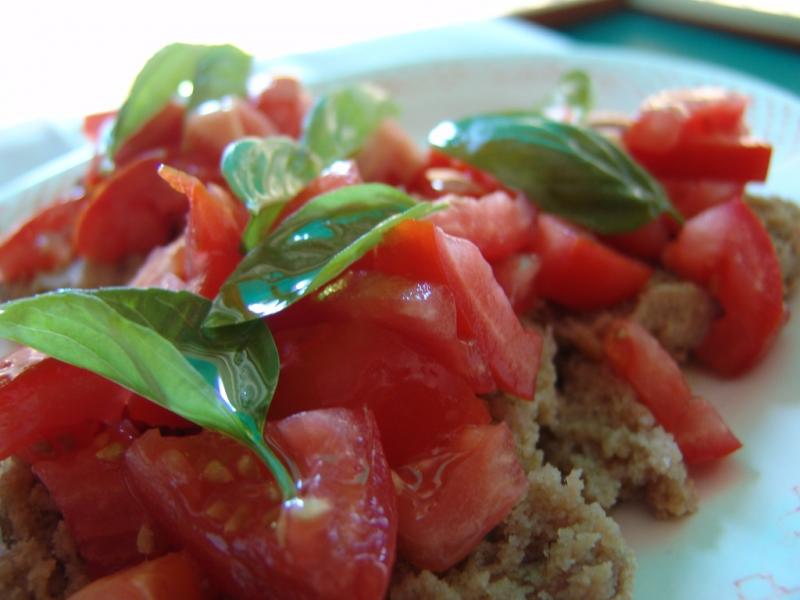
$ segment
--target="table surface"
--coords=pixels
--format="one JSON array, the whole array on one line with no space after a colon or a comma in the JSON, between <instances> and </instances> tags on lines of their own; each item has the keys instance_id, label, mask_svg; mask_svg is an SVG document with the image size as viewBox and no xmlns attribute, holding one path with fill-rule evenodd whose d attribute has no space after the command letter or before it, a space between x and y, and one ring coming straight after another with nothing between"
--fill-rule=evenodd
<instances>
[{"instance_id":1,"label":"table surface","mask_svg":"<svg viewBox=\"0 0 800 600\"><path fill-rule=\"evenodd\" d=\"M583 20L559 29L562 33L575 41L651 51L668 55L701 60L748 73L800 95L800 52L787 46L747 37L742 35L674 21L629 10L620 10L603 16Z\"/></svg>"}]
</instances>

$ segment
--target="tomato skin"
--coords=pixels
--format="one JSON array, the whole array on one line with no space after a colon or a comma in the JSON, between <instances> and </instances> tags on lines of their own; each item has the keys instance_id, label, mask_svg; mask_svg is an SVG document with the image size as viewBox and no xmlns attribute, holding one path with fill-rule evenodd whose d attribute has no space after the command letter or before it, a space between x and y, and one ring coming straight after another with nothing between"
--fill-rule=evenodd
<instances>
[{"instance_id":1,"label":"tomato skin","mask_svg":"<svg viewBox=\"0 0 800 600\"><path fill-rule=\"evenodd\" d=\"M662 216L630 232L604 236L600 238L603 242L624 253L649 262L658 262L664 248L671 239L669 217Z\"/></svg>"},{"instance_id":2,"label":"tomato skin","mask_svg":"<svg viewBox=\"0 0 800 600\"><path fill-rule=\"evenodd\" d=\"M510 302L516 314L523 314L534 308L537 299L535 282L541 263L539 258L535 253L527 252L521 252L505 258L492 264L492 268L494 275Z\"/></svg>"},{"instance_id":3,"label":"tomato skin","mask_svg":"<svg viewBox=\"0 0 800 600\"><path fill-rule=\"evenodd\" d=\"M255 105L270 121L277 129L280 134L287 135L296 139L300 137L303 121L306 113L311 104L311 98L305 91L299 81L290 77L275 77L255 100Z\"/></svg>"},{"instance_id":4,"label":"tomato skin","mask_svg":"<svg viewBox=\"0 0 800 600\"><path fill-rule=\"evenodd\" d=\"M466 240L448 235L428 221L407 221L394 228L371 254L368 263L377 271L416 280L445 284L452 291L456 304L460 339L474 339L487 362L498 388L523 398L532 398L541 349L541 337L536 333L523 328L502 289L495 279L490 266L475 245Z\"/></svg>"},{"instance_id":5,"label":"tomato skin","mask_svg":"<svg viewBox=\"0 0 800 600\"><path fill-rule=\"evenodd\" d=\"M119 167L138 160L145 154L153 150L164 149L178 149L183 133L183 127L185 112L185 107L175 102L169 102L137 131L126 140L116 151L113 157L115 164Z\"/></svg>"},{"instance_id":6,"label":"tomato skin","mask_svg":"<svg viewBox=\"0 0 800 600\"><path fill-rule=\"evenodd\" d=\"M519 194L514 198L501 190L478 198L461 197L455 196L450 199L450 207L434 213L426 218L450 235L467 239L478 247L486 260L490 262L504 258L522 249L531 242L535 229L536 210L528 200Z\"/></svg>"},{"instance_id":7,"label":"tomato skin","mask_svg":"<svg viewBox=\"0 0 800 600\"><path fill-rule=\"evenodd\" d=\"M606 358L612 370L633 387L639 400L650 409L657 422L673 435L687 463L692 464L719 459L742 447L740 443L711 403L693 395L683 376L680 368L652 335L635 321L623 319L617 319L608 324L603 337L603 346Z\"/></svg>"},{"instance_id":8,"label":"tomato skin","mask_svg":"<svg viewBox=\"0 0 800 600\"><path fill-rule=\"evenodd\" d=\"M159 169L159 175L175 190L185 195L189 201L189 212L187 225L184 275L186 279L200 279L198 293L207 298L213 298L218 292L221 286L241 260L240 241L248 216L246 208L221 188L211 184L207 187L197 178L176 169L163 165Z\"/></svg>"},{"instance_id":9,"label":"tomato skin","mask_svg":"<svg viewBox=\"0 0 800 600\"><path fill-rule=\"evenodd\" d=\"M33 278L37 273L53 270L68 264L73 257L72 241L73 229L80 213L85 205L86 199L81 196L66 199L50 206L35 215L12 232L0 242L0 282L8 283Z\"/></svg>"},{"instance_id":10,"label":"tomato skin","mask_svg":"<svg viewBox=\"0 0 800 600\"><path fill-rule=\"evenodd\" d=\"M423 162L423 158L415 143L405 131L394 120L384 120L366 141L354 158L365 181L372 182L381 182L395 186L405 186L413 179Z\"/></svg>"},{"instance_id":11,"label":"tomato skin","mask_svg":"<svg viewBox=\"0 0 800 600\"><path fill-rule=\"evenodd\" d=\"M369 324L357 322L328 323L276 332L275 337L281 359L281 374L271 409L271 417L279 418L304 410L334 407L359 408L366 405L374 413L389 465L401 464L406 459L430 448L438 438L465 424L485 424L491 421L486 403L477 397L465 382L429 356L421 353L396 333Z\"/></svg>"},{"instance_id":12,"label":"tomato skin","mask_svg":"<svg viewBox=\"0 0 800 600\"><path fill-rule=\"evenodd\" d=\"M203 572L193 559L185 551L169 554L157 559L148 561L97 580L70 596L68 600L210 600L210 595L204 585L205 578Z\"/></svg>"},{"instance_id":13,"label":"tomato skin","mask_svg":"<svg viewBox=\"0 0 800 600\"><path fill-rule=\"evenodd\" d=\"M733 376L743 373L756 364L767 351L785 320L782 278L779 263L767 231L754 213L744 202L737 200L708 209L686 222L678 237L666 247L662 258L665 266L676 273L705 287L722 305L724 315L713 322L709 332L695 352L700 361L722 375Z\"/></svg>"},{"instance_id":14,"label":"tomato skin","mask_svg":"<svg viewBox=\"0 0 800 600\"><path fill-rule=\"evenodd\" d=\"M129 423L123 423L97 436L89 446L57 459L37 462L33 467L33 472L47 488L64 519L67 527L92 576L104 575L139 562L149 556L157 556L167 550L166 540L152 523L137 499L131 493L125 481L124 453L138 433ZM140 547L139 538L143 527L151 533L146 547Z\"/></svg>"},{"instance_id":15,"label":"tomato skin","mask_svg":"<svg viewBox=\"0 0 800 600\"><path fill-rule=\"evenodd\" d=\"M743 199L744 189L744 184L733 181L716 180L668 179L662 182L674 207L687 219L691 218L708 208L734 200Z\"/></svg>"},{"instance_id":16,"label":"tomato skin","mask_svg":"<svg viewBox=\"0 0 800 600\"><path fill-rule=\"evenodd\" d=\"M110 178L96 187L76 226L74 245L78 254L94 261L112 263L128 255L146 252L173 239L182 227L188 206L185 196L176 192L158 176L158 168L165 158L162 154L138 159L117 170Z\"/></svg>"},{"instance_id":17,"label":"tomato skin","mask_svg":"<svg viewBox=\"0 0 800 600\"><path fill-rule=\"evenodd\" d=\"M402 555L418 568L438 572L446 570L467 556L487 533L504 519L528 488L526 475L517 457L513 436L505 423L495 425L467 426L454 433L436 449L398 468L395 477L399 516L398 547Z\"/></svg>"},{"instance_id":18,"label":"tomato skin","mask_svg":"<svg viewBox=\"0 0 800 600\"><path fill-rule=\"evenodd\" d=\"M449 194L456 194L474 196L482 196L500 190L504 191L513 196L514 193L489 174L435 149L429 149L426 159L408 185L409 191L429 199L436 199Z\"/></svg>"},{"instance_id":19,"label":"tomato skin","mask_svg":"<svg viewBox=\"0 0 800 600\"><path fill-rule=\"evenodd\" d=\"M137 394L132 394L127 403L126 410L126 415L129 420L137 424L142 424L148 427L163 427L177 429L195 429L196 425L163 407Z\"/></svg>"},{"instance_id":20,"label":"tomato skin","mask_svg":"<svg viewBox=\"0 0 800 600\"><path fill-rule=\"evenodd\" d=\"M130 392L107 380L90 372L56 360L28 348L23 348L6 357L0 365L0 459L4 459L34 442L89 421L98 422L114 422L119 420Z\"/></svg>"},{"instance_id":21,"label":"tomato skin","mask_svg":"<svg viewBox=\"0 0 800 600\"><path fill-rule=\"evenodd\" d=\"M644 286L652 274L652 269L638 261L620 254L554 216L542 214L538 220L538 230L532 249L541 258L541 266L536 281L537 290L542 297L576 310L591 310L609 307L622 301L634 297Z\"/></svg>"},{"instance_id":22,"label":"tomato skin","mask_svg":"<svg viewBox=\"0 0 800 600\"><path fill-rule=\"evenodd\" d=\"M132 488L172 537L195 557L221 592L232 598L382 598L387 589L394 559L397 516L392 484L373 418L366 412L337 409L302 413L268 425L267 436L293 462L302 482L298 499L281 503L273 480L257 457L236 442L212 432L177 438L162 437L155 429L143 434L126 453L126 463Z\"/></svg>"}]
</instances>

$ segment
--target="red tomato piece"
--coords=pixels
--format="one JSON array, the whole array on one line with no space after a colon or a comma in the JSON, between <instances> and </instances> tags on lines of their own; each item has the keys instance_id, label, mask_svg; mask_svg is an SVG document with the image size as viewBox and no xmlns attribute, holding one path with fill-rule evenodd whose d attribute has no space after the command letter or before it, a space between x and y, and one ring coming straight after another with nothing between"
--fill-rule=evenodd
<instances>
[{"instance_id":1,"label":"red tomato piece","mask_svg":"<svg viewBox=\"0 0 800 600\"><path fill-rule=\"evenodd\" d=\"M73 453L51 461L40 461L33 466L33 471L46 487L64 518L67 527L92 575L99 576L142 561L145 557L161 555L167 548L166 540L152 523L136 498L131 494L125 479L124 453L138 433L130 424L124 423L98 435L90 445Z\"/></svg>"},{"instance_id":2,"label":"red tomato piece","mask_svg":"<svg viewBox=\"0 0 800 600\"><path fill-rule=\"evenodd\" d=\"M95 581L69 597L70 600L207 600L211 597L205 585L205 576L199 566L186 552L179 552L166 555L158 559L147 561Z\"/></svg>"},{"instance_id":3,"label":"red tomato piece","mask_svg":"<svg viewBox=\"0 0 800 600\"><path fill-rule=\"evenodd\" d=\"M114 422L119 420L130 392L112 382L90 372L56 360L28 348L23 348L11 354L0 362L0 460L33 443L88 421L99 422Z\"/></svg>"},{"instance_id":4,"label":"red tomato piece","mask_svg":"<svg viewBox=\"0 0 800 600\"><path fill-rule=\"evenodd\" d=\"M652 275L652 269L637 260L624 256L554 216L542 214L538 220L538 231L532 248L540 257L541 265L536 282L538 292L542 297L576 310L591 310L609 307L635 296L644 286Z\"/></svg>"},{"instance_id":5,"label":"red tomato piece","mask_svg":"<svg viewBox=\"0 0 800 600\"><path fill-rule=\"evenodd\" d=\"M671 203L687 219L695 216L707 208L738 199L742 199L745 185L740 182L713 180L692 180L670 179L662 182L669 196Z\"/></svg>"},{"instance_id":6,"label":"red tomato piece","mask_svg":"<svg viewBox=\"0 0 800 600\"><path fill-rule=\"evenodd\" d=\"M693 396L678 365L650 333L634 321L618 319L612 322L606 330L603 339L605 356L612 370L633 387L639 400L650 409L657 422L673 435L687 463L692 464L721 458L740 448L741 444L712 405L700 397Z\"/></svg>"},{"instance_id":7,"label":"red tomato piece","mask_svg":"<svg viewBox=\"0 0 800 600\"><path fill-rule=\"evenodd\" d=\"M536 333L524 329L500 286L495 279L490 266L475 245L466 240L448 235L429 222L407 221L394 228L368 258L373 268L384 273L398 275L415 280L443 283L452 291L456 303L459 333L461 339L474 339L487 361L498 388L523 398L532 398L541 350L541 337Z\"/></svg>"},{"instance_id":8,"label":"red tomato piece","mask_svg":"<svg viewBox=\"0 0 800 600\"><path fill-rule=\"evenodd\" d=\"M349 320L373 323L399 333L408 340L418 344L417 348L437 359L443 365L464 378L475 393L487 393L497 389L485 360L474 342L458 339L455 301L450 290L441 284L411 281L405 278L366 271L350 271L317 294L297 303L268 321L273 331L321 322Z\"/></svg>"},{"instance_id":9,"label":"red tomato piece","mask_svg":"<svg viewBox=\"0 0 800 600\"><path fill-rule=\"evenodd\" d=\"M303 122L306 113L311 104L311 98L305 91L299 81L290 77L275 77L259 95L255 102L256 106L274 125L280 134L287 135L296 139L300 137Z\"/></svg>"},{"instance_id":10,"label":"red tomato piece","mask_svg":"<svg viewBox=\"0 0 800 600\"><path fill-rule=\"evenodd\" d=\"M504 258L522 249L533 239L536 211L533 206L525 197L518 195L513 197L501 191L488 194L477 199L466 197L452 197L448 208L430 215L426 218L450 235L467 239L478 247L486 260L490 262Z\"/></svg>"},{"instance_id":11,"label":"red tomato piece","mask_svg":"<svg viewBox=\"0 0 800 600\"><path fill-rule=\"evenodd\" d=\"M694 353L704 363L722 375L738 375L753 367L765 354L785 320L782 279L780 266L768 233L758 218L746 204L738 200L708 209L686 222L678 237L664 250L663 261L668 269L705 287L721 303L724 314L713 322L709 332Z\"/></svg>"},{"instance_id":12,"label":"red tomato piece","mask_svg":"<svg viewBox=\"0 0 800 600\"><path fill-rule=\"evenodd\" d=\"M68 264L73 258L72 237L76 221L86 202L85 197L81 196L64 200L45 208L8 235L0 244L0 282L6 283L29 279L41 272L51 271Z\"/></svg>"},{"instance_id":13,"label":"red tomato piece","mask_svg":"<svg viewBox=\"0 0 800 600\"><path fill-rule=\"evenodd\" d=\"M96 188L77 223L74 242L79 255L101 262L113 263L128 255L144 253L175 238L182 228L188 206L185 196L176 192L158 176L158 168L164 156L151 157L139 159L117 170L111 177Z\"/></svg>"},{"instance_id":14,"label":"red tomato piece","mask_svg":"<svg viewBox=\"0 0 800 600\"><path fill-rule=\"evenodd\" d=\"M630 232L604 236L600 238L603 242L629 255L648 261L657 262L660 258L662 251L671 238L669 218L662 216Z\"/></svg>"},{"instance_id":15,"label":"red tomato piece","mask_svg":"<svg viewBox=\"0 0 800 600\"><path fill-rule=\"evenodd\" d=\"M109 111L91 114L84 117L82 126L82 130L86 138L94 144L98 141L105 127L111 125L117 114L117 110Z\"/></svg>"},{"instance_id":16,"label":"red tomato piece","mask_svg":"<svg viewBox=\"0 0 800 600\"><path fill-rule=\"evenodd\" d=\"M127 418L133 422L138 424L142 424L149 427L163 427L177 429L192 429L197 427L194 424L165 408L137 394L132 394L127 404L126 411Z\"/></svg>"},{"instance_id":17,"label":"red tomato piece","mask_svg":"<svg viewBox=\"0 0 800 600\"><path fill-rule=\"evenodd\" d=\"M185 277L185 270L186 232L171 243L165 246L158 247L151 251L145 261L128 283L129 286L146 288L151 287L157 287L176 291L186 289L192 290L195 282L186 282Z\"/></svg>"},{"instance_id":18,"label":"red tomato piece","mask_svg":"<svg viewBox=\"0 0 800 600\"><path fill-rule=\"evenodd\" d=\"M368 412L336 409L302 413L268 425L267 436L293 464L300 479L298 498L281 503L273 478L254 454L229 438L210 432L176 438L163 437L154 429L139 438L125 455L132 488L168 532L196 558L222 593L233 598L258 598L381 599L386 593L394 560L397 521L394 490L375 424Z\"/></svg>"},{"instance_id":19,"label":"red tomato piece","mask_svg":"<svg viewBox=\"0 0 800 600\"><path fill-rule=\"evenodd\" d=\"M417 146L407 133L395 121L385 119L366 141L355 157L359 169L366 182L381 182L396 186L405 186L413 179L423 162L423 158Z\"/></svg>"},{"instance_id":20,"label":"red tomato piece","mask_svg":"<svg viewBox=\"0 0 800 600\"><path fill-rule=\"evenodd\" d=\"M185 107L177 102L170 102L124 142L117 150L113 158L117 167L136 161L146 154L154 150L177 149L182 138Z\"/></svg>"},{"instance_id":21,"label":"red tomato piece","mask_svg":"<svg viewBox=\"0 0 800 600\"><path fill-rule=\"evenodd\" d=\"M186 279L200 279L199 293L208 298L215 297L221 286L241 260L240 241L248 216L246 208L223 189L212 184L208 188L198 179L184 172L162 165L159 170L159 174L176 191L185 195L189 201L189 213L187 226L185 259L186 263L184 271Z\"/></svg>"},{"instance_id":22,"label":"red tomato piece","mask_svg":"<svg viewBox=\"0 0 800 600\"><path fill-rule=\"evenodd\" d=\"M491 420L485 402L476 396L465 382L429 356L419 352L398 334L367 323L348 322L344 323L330 323L276 332L275 336L282 364L278 387L271 408L271 417L279 418L308 409L336 407L358 408L366 405L374 413L389 464L395 465L431 447L438 438L465 424L486 424Z\"/></svg>"},{"instance_id":23,"label":"red tomato piece","mask_svg":"<svg viewBox=\"0 0 800 600\"><path fill-rule=\"evenodd\" d=\"M527 252L523 252L506 257L492 264L492 268L494 275L510 302L516 314L524 314L533 308L536 302L536 278L540 268L541 261L535 253Z\"/></svg>"},{"instance_id":24,"label":"red tomato piece","mask_svg":"<svg viewBox=\"0 0 800 600\"><path fill-rule=\"evenodd\" d=\"M482 196L500 190L506 191L513 197L514 193L489 174L435 149L430 149L425 163L421 165L414 177L408 184L409 191L427 198L434 199L450 194L476 196Z\"/></svg>"},{"instance_id":25,"label":"red tomato piece","mask_svg":"<svg viewBox=\"0 0 800 600\"><path fill-rule=\"evenodd\" d=\"M467 556L491 529L502 521L527 490L528 482L524 471L517 457L513 436L505 423L496 425L468 426L457 431L435 449L396 469L395 484L398 496L399 527L398 532L398 549L403 556L418 568L437 572L446 570Z\"/></svg>"},{"instance_id":26,"label":"red tomato piece","mask_svg":"<svg viewBox=\"0 0 800 600\"><path fill-rule=\"evenodd\" d=\"M317 177L313 180L298 194L283 207L270 228L274 229L288 217L315 197L342 187L362 183L362 178L355 161L337 161L328 167Z\"/></svg>"},{"instance_id":27,"label":"red tomato piece","mask_svg":"<svg viewBox=\"0 0 800 600\"><path fill-rule=\"evenodd\" d=\"M202 162L217 164L226 146L233 141L248 136L265 137L276 134L277 130L271 121L247 101L236 97L228 97L220 101L212 101L203 105L200 110L190 113L186 118L182 142L182 153Z\"/></svg>"}]
</instances>

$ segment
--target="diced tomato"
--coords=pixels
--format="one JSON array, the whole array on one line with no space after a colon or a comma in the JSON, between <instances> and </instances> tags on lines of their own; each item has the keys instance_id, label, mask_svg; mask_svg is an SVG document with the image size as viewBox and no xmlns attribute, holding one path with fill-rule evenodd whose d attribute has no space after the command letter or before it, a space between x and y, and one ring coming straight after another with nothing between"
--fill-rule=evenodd
<instances>
[{"instance_id":1,"label":"diced tomato","mask_svg":"<svg viewBox=\"0 0 800 600\"><path fill-rule=\"evenodd\" d=\"M306 113L311 104L311 98L305 91L299 81L290 77L275 77L259 95L255 101L256 106L274 125L280 134L287 135L296 139L300 137L303 121Z\"/></svg>"},{"instance_id":2,"label":"diced tomato","mask_svg":"<svg viewBox=\"0 0 800 600\"><path fill-rule=\"evenodd\" d=\"M648 331L634 321L618 319L610 323L603 336L604 351L609 364L614 372L629 383L636 391L638 399L650 409L657 422L673 435L687 463L692 464L721 458L740 448L741 444L712 405L700 397L693 396L679 367L668 353Z\"/></svg>"},{"instance_id":3,"label":"diced tomato","mask_svg":"<svg viewBox=\"0 0 800 600\"><path fill-rule=\"evenodd\" d=\"M176 192L158 176L158 168L164 159L164 155L139 159L117 170L111 177L96 188L78 221L75 234L75 247L79 255L101 262L112 263L128 255L144 253L173 239L182 228L188 206L185 195Z\"/></svg>"},{"instance_id":4,"label":"diced tomato","mask_svg":"<svg viewBox=\"0 0 800 600\"><path fill-rule=\"evenodd\" d=\"M372 135L367 139L355 158L358 167L365 181L374 182L381 182L391 185L404 186L412 180L420 168L423 162L423 158L417 146L405 131L395 122L391 120L383 121Z\"/></svg>"},{"instance_id":5,"label":"diced tomato","mask_svg":"<svg viewBox=\"0 0 800 600\"><path fill-rule=\"evenodd\" d=\"M493 273L517 314L524 314L533 308L536 302L536 277L539 271L541 262L539 258L535 253L527 252L522 252L507 257L492 264Z\"/></svg>"},{"instance_id":6,"label":"diced tomato","mask_svg":"<svg viewBox=\"0 0 800 600\"><path fill-rule=\"evenodd\" d=\"M15 450L13 455L31 465L43 460L54 460L88 446L105 426L102 422L92 419L61 428L56 432L40 438L35 442L24 448Z\"/></svg>"},{"instance_id":7,"label":"diced tomato","mask_svg":"<svg viewBox=\"0 0 800 600\"><path fill-rule=\"evenodd\" d=\"M186 279L200 279L199 293L208 298L215 297L221 286L241 260L240 241L248 216L246 208L223 189L212 184L208 188L198 179L184 172L162 165L159 170L159 175L175 190L185 195L189 201L189 213L187 226L185 260L186 264L184 271Z\"/></svg>"},{"instance_id":8,"label":"diced tomato","mask_svg":"<svg viewBox=\"0 0 800 600\"><path fill-rule=\"evenodd\" d=\"M623 137L626 146L635 158L656 176L685 178L707 178L741 182L766 180L772 146L746 137L743 117L747 99L741 95L714 88L700 88L695 90L666 91L656 95L645 102L638 118L625 133Z\"/></svg>"},{"instance_id":9,"label":"diced tomato","mask_svg":"<svg viewBox=\"0 0 800 600\"><path fill-rule=\"evenodd\" d=\"M166 540L149 519L143 508L130 491L125 480L124 453L138 433L130 424L124 423L97 436L90 446L56 459L37 462L33 467L33 471L46 487L63 517L67 527L92 575L103 575L139 562L147 557L162 554L167 548Z\"/></svg>"},{"instance_id":10,"label":"diced tomato","mask_svg":"<svg viewBox=\"0 0 800 600\"><path fill-rule=\"evenodd\" d=\"M591 310L605 308L634 297L644 286L652 274L652 269L640 262L619 253L554 216L541 214L538 220L538 231L532 248L542 260L536 283L538 292L542 297L576 310Z\"/></svg>"},{"instance_id":11,"label":"diced tomato","mask_svg":"<svg viewBox=\"0 0 800 600\"><path fill-rule=\"evenodd\" d=\"M707 208L738 199L742 199L745 185L740 182L713 180L670 179L663 182L665 188L673 205L687 219L695 216Z\"/></svg>"},{"instance_id":12,"label":"diced tomato","mask_svg":"<svg viewBox=\"0 0 800 600\"><path fill-rule=\"evenodd\" d=\"M157 247L151 251L137 272L128 283L129 286L142 288L157 287L176 291L186 289L192 290L197 282L185 280L185 266L186 232L171 243L165 246Z\"/></svg>"},{"instance_id":13,"label":"diced tomato","mask_svg":"<svg viewBox=\"0 0 800 600\"><path fill-rule=\"evenodd\" d=\"M491 529L503 520L527 489L528 481L517 457L513 436L505 423L496 425L470 426L460 429L434 450L396 469L395 484L398 496L399 527L398 532L398 549L403 556L418 568L437 572L446 570L467 556Z\"/></svg>"},{"instance_id":14,"label":"diced tomato","mask_svg":"<svg viewBox=\"0 0 800 600\"><path fill-rule=\"evenodd\" d=\"M270 414L277 419L303 410L334 407L369 407L374 413L389 464L395 465L431 447L438 438L465 424L484 424L491 421L486 403L477 397L466 383L431 357L419 352L398 334L367 323L344 322L323 324L276 332L275 337L281 359L281 372Z\"/></svg>"},{"instance_id":15,"label":"diced tomato","mask_svg":"<svg viewBox=\"0 0 800 600\"><path fill-rule=\"evenodd\" d=\"M495 279L490 266L475 245L466 240L448 235L429 222L407 221L394 228L371 254L370 259L373 268L384 273L398 275L414 280L444 283L452 292L456 303L459 333L461 339L474 339L487 361L498 388L524 398L532 398L541 350L541 338L537 333L524 329L500 286Z\"/></svg>"},{"instance_id":16,"label":"diced tomato","mask_svg":"<svg viewBox=\"0 0 800 600\"><path fill-rule=\"evenodd\" d=\"M450 235L467 239L478 247L486 260L490 262L504 258L520 250L532 241L535 228L536 211L531 203L522 196L513 197L501 191L488 194L477 199L457 196L450 198L450 207L434 213L426 218Z\"/></svg>"},{"instance_id":17,"label":"diced tomato","mask_svg":"<svg viewBox=\"0 0 800 600\"><path fill-rule=\"evenodd\" d=\"M145 425L149 427L162 427L178 429L192 429L196 427L194 424L165 408L137 394L132 394L127 404L126 411L127 418L135 423Z\"/></svg>"},{"instance_id":18,"label":"diced tomato","mask_svg":"<svg viewBox=\"0 0 800 600\"><path fill-rule=\"evenodd\" d=\"M755 365L767 351L785 320L782 278L779 263L768 233L758 218L744 202L737 200L708 209L686 222L678 237L664 250L663 261L668 269L705 287L721 303L724 314L713 322L709 332L694 353L702 362L722 375L739 375Z\"/></svg>"},{"instance_id":19,"label":"diced tomato","mask_svg":"<svg viewBox=\"0 0 800 600\"><path fill-rule=\"evenodd\" d=\"M70 596L68 600L208 600L210 596L205 586L205 577L198 564L185 552L169 554L154 560L150 560L97 580Z\"/></svg>"},{"instance_id":20,"label":"diced tomato","mask_svg":"<svg viewBox=\"0 0 800 600\"><path fill-rule=\"evenodd\" d=\"M146 154L154 150L176 150L180 144L183 131L183 126L185 107L177 102L170 102L124 142L117 150L113 158L117 167L136 161Z\"/></svg>"},{"instance_id":21,"label":"diced tomato","mask_svg":"<svg viewBox=\"0 0 800 600\"><path fill-rule=\"evenodd\" d=\"M293 470L300 477L298 498L282 503L272 476L254 454L229 438L210 432L176 438L163 437L152 429L136 441L125 456L132 487L175 540L194 556L219 589L231 598L259 598L382 599L386 592L394 563L397 516L391 478L374 422L368 412L336 409L301 413L268 425L267 436L293 464Z\"/></svg>"},{"instance_id":22,"label":"diced tomato","mask_svg":"<svg viewBox=\"0 0 800 600\"><path fill-rule=\"evenodd\" d=\"M374 323L398 333L416 345L419 350L434 357L444 366L465 379L475 393L486 393L494 391L496 387L485 359L473 341L465 341L458 338L455 301L450 290L443 285L424 282L414 282L404 278L366 271L350 271L315 295L293 305L268 321L273 331L326 321L348 320Z\"/></svg>"},{"instance_id":23,"label":"diced tomato","mask_svg":"<svg viewBox=\"0 0 800 600\"><path fill-rule=\"evenodd\" d=\"M490 175L476 168L435 149L429 149L427 158L407 186L410 192L432 199L438 198L450 194L465 195L477 197L501 190L513 195L515 194Z\"/></svg>"},{"instance_id":24,"label":"diced tomato","mask_svg":"<svg viewBox=\"0 0 800 600\"><path fill-rule=\"evenodd\" d=\"M93 143L97 142L104 128L112 123L117 114L116 110L90 114L83 118L82 130L87 139Z\"/></svg>"},{"instance_id":25,"label":"diced tomato","mask_svg":"<svg viewBox=\"0 0 800 600\"><path fill-rule=\"evenodd\" d=\"M0 282L6 283L33 278L39 272L51 271L68 264L73 258L72 237L76 221L87 200L81 195L55 203L32 217L0 242Z\"/></svg>"},{"instance_id":26,"label":"diced tomato","mask_svg":"<svg viewBox=\"0 0 800 600\"><path fill-rule=\"evenodd\" d=\"M342 187L362 183L362 178L355 161L348 160L346 161L337 161L328 167L282 208L272 225L273 229L313 198Z\"/></svg>"},{"instance_id":27,"label":"diced tomato","mask_svg":"<svg viewBox=\"0 0 800 600\"><path fill-rule=\"evenodd\" d=\"M0 459L6 458L29 445L88 421L99 422L114 422L119 420L130 392L107 380L90 372L56 360L28 348L23 348L11 354L0 362Z\"/></svg>"},{"instance_id":28,"label":"diced tomato","mask_svg":"<svg viewBox=\"0 0 800 600\"><path fill-rule=\"evenodd\" d=\"M247 136L264 137L278 133L271 121L247 101L236 97L229 97L219 101L212 101L201 106L200 110L189 113L185 121L182 145L183 154L201 162L218 163L224 149L231 142Z\"/></svg>"},{"instance_id":29,"label":"diced tomato","mask_svg":"<svg viewBox=\"0 0 800 600\"><path fill-rule=\"evenodd\" d=\"M670 218L662 216L630 232L605 236L601 236L602 241L626 254L648 261L657 262L660 258L662 251L671 238Z\"/></svg>"}]
</instances>

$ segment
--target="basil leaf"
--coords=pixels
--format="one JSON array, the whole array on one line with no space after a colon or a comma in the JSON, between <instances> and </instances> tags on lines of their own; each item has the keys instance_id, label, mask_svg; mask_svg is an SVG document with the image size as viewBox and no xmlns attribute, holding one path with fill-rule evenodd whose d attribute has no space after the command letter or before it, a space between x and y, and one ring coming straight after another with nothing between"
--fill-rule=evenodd
<instances>
[{"instance_id":1,"label":"basil leaf","mask_svg":"<svg viewBox=\"0 0 800 600\"><path fill-rule=\"evenodd\" d=\"M298 193L313 179L320 173L321 165L317 158L291 138L277 136L262 139L256 138L245 138L228 145L222 157L221 170L232 191L244 202L250 211L256 214L269 205L288 201Z\"/></svg>"},{"instance_id":2,"label":"basil leaf","mask_svg":"<svg viewBox=\"0 0 800 600\"><path fill-rule=\"evenodd\" d=\"M535 111L555 120L576 123L584 123L593 106L594 102L591 79L584 70L575 69L562 74L556 86L544 100L536 105Z\"/></svg>"},{"instance_id":3,"label":"basil leaf","mask_svg":"<svg viewBox=\"0 0 800 600\"><path fill-rule=\"evenodd\" d=\"M275 474L286 494L292 495L294 486L291 478L263 441L263 425L278 380L279 358L270 331L260 322L204 333L200 326L210 307L209 301L189 293L155 289L111 288L97 291L64 290L0 304L0 337L32 347L55 358L99 374L145 397L203 427L221 432L246 444L260 455Z\"/></svg>"},{"instance_id":4,"label":"basil leaf","mask_svg":"<svg viewBox=\"0 0 800 600\"><path fill-rule=\"evenodd\" d=\"M442 205L416 201L397 189L383 184L362 184L340 188L314 198L288 218L245 257L223 286L204 325L210 328L244 322L276 313L333 279L380 242L385 232L404 220L421 218L437 209Z\"/></svg>"},{"instance_id":5,"label":"basil leaf","mask_svg":"<svg viewBox=\"0 0 800 600\"><path fill-rule=\"evenodd\" d=\"M246 252L252 250L267 234L283 208L286 206L287 202L279 202L267 205L258 213L249 220L242 235L241 242Z\"/></svg>"},{"instance_id":6,"label":"basil leaf","mask_svg":"<svg viewBox=\"0 0 800 600\"><path fill-rule=\"evenodd\" d=\"M382 121L397 114L398 110L395 104L384 90L376 86L367 84L359 84L334 91L320 98L310 112L305 123L302 142L312 152L326 165L336 160L350 157L357 152Z\"/></svg>"},{"instance_id":7,"label":"basil leaf","mask_svg":"<svg viewBox=\"0 0 800 600\"><path fill-rule=\"evenodd\" d=\"M666 212L680 218L657 181L611 141L590 129L555 121L533 114L510 114L506 115L486 115L440 123L429 135L429 143L437 149L486 171L507 185L520 190L545 211L555 213L603 235L631 231Z\"/></svg>"},{"instance_id":8,"label":"basil leaf","mask_svg":"<svg viewBox=\"0 0 800 600\"><path fill-rule=\"evenodd\" d=\"M128 97L119 111L110 137L109 152L112 157L123 142L163 108L174 96L182 82L189 81L195 86L189 101L190 106L231 94L241 94L245 92L251 64L251 57L233 46L208 46L177 43L166 46L149 59L134 81Z\"/></svg>"}]
</instances>

